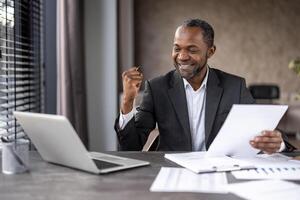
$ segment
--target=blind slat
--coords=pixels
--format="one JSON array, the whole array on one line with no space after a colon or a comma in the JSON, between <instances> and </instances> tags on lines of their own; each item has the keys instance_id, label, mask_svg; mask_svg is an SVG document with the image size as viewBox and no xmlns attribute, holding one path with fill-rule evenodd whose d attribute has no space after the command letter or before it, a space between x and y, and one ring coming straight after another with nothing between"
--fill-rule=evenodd
<instances>
[{"instance_id":1,"label":"blind slat","mask_svg":"<svg viewBox=\"0 0 300 200\"><path fill-rule=\"evenodd\" d=\"M9 134L21 132L24 130L17 124L12 112L16 110L21 111L40 112L43 105L40 101L43 99L42 94L42 65L42 44L41 40L43 36L42 33L43 27L42 18L43 14L42 7L42 0L32 0L28 1L20 0L0 0L0 48L1 52L0 63L0 134Z\"/></svg>"}]
</instances>

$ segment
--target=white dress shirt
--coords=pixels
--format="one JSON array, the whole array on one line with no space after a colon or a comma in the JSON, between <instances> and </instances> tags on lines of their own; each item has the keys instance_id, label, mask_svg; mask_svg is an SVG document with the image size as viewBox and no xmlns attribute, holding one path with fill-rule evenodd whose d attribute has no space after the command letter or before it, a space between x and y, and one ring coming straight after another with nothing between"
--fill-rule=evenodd
<instances>
[{"instance_id":1,"label":"white dress shirt","mask_svg":"<svg viewBox=\"0 0 300 200\"><path fill-rule=\"evenodd\" d=\"M128 113L126 114L122 114L121 110L120 112L119 121L119 126L120 130L123 130L129 121L134 117L136 110L135 108L133 109Z\"/></svg>"},{"instance_id":2,"label":"white dress shirt","mask_svg":"<svg viewBox=\"0 0 300 200\"><path fill-rule=\"evenodd\" d=\"M207 66L207 71L205 76L200 87L200 88L195 91L186 79L183 79L186 94L187 104L189 119L190 129L192 141L192 150L195 151L204 151L206 150L205 143L205 114L206 92L206 88L209 70Z\"/></svg>"}]
</instances>

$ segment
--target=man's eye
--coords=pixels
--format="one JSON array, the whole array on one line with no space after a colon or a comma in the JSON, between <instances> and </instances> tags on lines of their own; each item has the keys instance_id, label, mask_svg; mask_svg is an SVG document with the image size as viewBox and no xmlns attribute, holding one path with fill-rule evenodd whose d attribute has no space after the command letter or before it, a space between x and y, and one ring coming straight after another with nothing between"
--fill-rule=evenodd
<instances>
[{"instance_id":1,"label":"man's eye","mask_svg":"<svg viewBox=\"0 0 300 200\"><path fill-rule=\"evenodd\" d=\"M174 52L179 52L181 50L178 48L173 48Z\"/></svg>"},{"instance_id":2,"label":"man's eye","mask_svg":"<svg viewBox=\"0 0 300 200\"><path fill-rule=\"evenodd\" d=\"M189 51L192 53L198 53L200 51L196 49L190 49Z\"/></svg>"}]
</instances>

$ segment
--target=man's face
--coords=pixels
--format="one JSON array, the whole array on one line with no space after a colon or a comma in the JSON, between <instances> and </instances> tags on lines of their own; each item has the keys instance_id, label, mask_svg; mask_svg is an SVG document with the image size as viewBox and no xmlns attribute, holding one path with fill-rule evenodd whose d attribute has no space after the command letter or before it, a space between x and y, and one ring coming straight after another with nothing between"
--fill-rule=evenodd
<instances>
[{"instance_id":1,"label":"man's face","mask_svg":"<svg viewBox=\"0 0 300 200\"><path fill-rule=\"evenodd\" d=\"M202 32L198 27L179 27L176 31L174 39L174 44L172 52L173 61L175 67L182 77L188 80L192 79L195 75L199 74L201 70L206 66L207 60L214 52L214 47L208 48L207 44L204 42Z\"/></svg>"}]
</instances>

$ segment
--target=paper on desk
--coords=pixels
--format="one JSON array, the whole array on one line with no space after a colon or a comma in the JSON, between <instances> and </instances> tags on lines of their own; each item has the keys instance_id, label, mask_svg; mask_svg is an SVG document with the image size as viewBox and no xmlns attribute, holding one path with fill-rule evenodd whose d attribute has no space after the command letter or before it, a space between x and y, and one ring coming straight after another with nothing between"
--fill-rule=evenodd
<instances>
[{"instance_id":1,"label":"paper on desk","mask_svg":"<svg viewBox=\"0 0 300 200\"><path fill-rule=\"evenodd\" d=\"M257 155L256 157L252 158L241 158L241 160L252 163L256 166L256 169L254 169L239 171L232 172L233 176L238 179L273 179L296 180L300 180L300 162L295 161L288 157L280 154L266 155L268 154L263 154L261 155Z\"/></svg>"},{"instance_id":2,"label":"paper on desk","mask_svg":"<svg viewBox=\"0 0 300 200\"><path fill-rule=\"evenodd\" d=\"M224 123L216 137L213 142L210 146L207 152L209 156L222 156L226 155L233 156L249 157L253 156L258 153L259 150L255 149L250 146L249 141L259 134L264 130L274 130L278 124L283 115L287 111L288 106L284 105L233 105L233 106Z\"/></svg>"},{"instance_id":3,"label":"paper on desk","mask_svg":"<svg viewBox=\"0 0 300 200\"><path fill-rule=\"evenodd\" d=\"M196 174L186 169L182 168L174 168L162 167L160 171L156 177L149 191L156 192L193 192L216 193L227 193L226 184L227 186L227 178L225 172L219 173Z\"/></svg>"},{"instance_id":4,"label":"paper on desk","mask_svg":"<svg viewBox=\"0 0 300 200\"><path fill-rule=\"evenodd\" d=\"M217 171L227 171L243 169L254 168L254 167L251 163L241 160L225 156L217 157L208 157L206 156L206 152L190 152L188 153L181 153L165 154L165 158L166 158L196 173L212 172Z\"/></svg>"},{"instance_id":5,"label":"paper on desk","mask_svg":"<svg viewBox=\"0 0 300 200\"><path fill-rule=\"evenodd\" d=\"M293 183L285 181L277 180L266 180L264 181L252 181L240 183L230 184L227 187L229 192L231 192L241 197L246 199L257 200L281 200L285 199L290 200L299 200L300 194L300 185Z\"/></svg>"}]
</instances>

